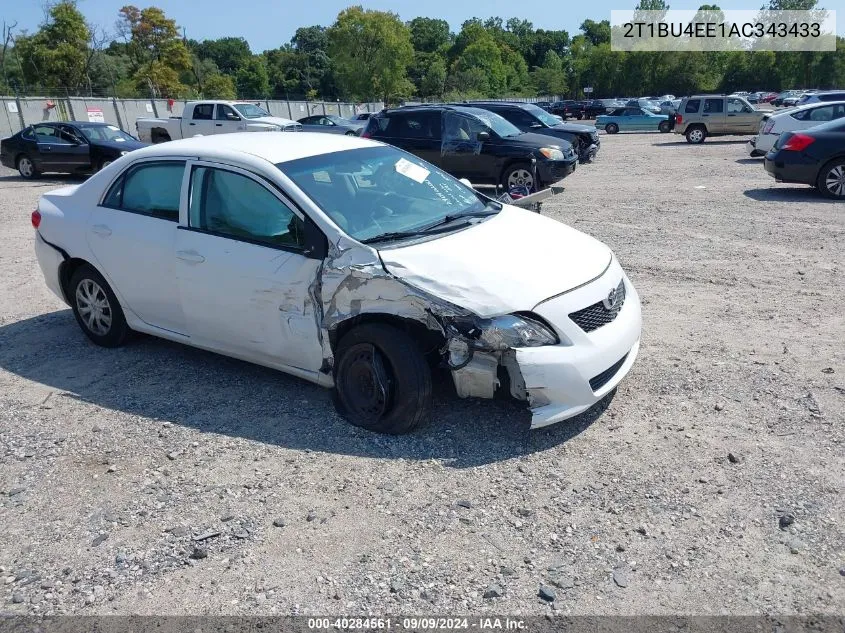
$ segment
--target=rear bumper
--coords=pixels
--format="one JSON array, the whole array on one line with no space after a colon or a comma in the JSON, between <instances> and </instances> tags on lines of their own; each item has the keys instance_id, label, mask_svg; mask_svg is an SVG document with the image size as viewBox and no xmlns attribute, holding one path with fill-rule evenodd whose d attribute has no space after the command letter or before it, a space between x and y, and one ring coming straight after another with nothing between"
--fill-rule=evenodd
<instances>
[{"instance_id":1,"label":"rear bumper","mask_svg":"<svg viewBox=\"0 0 845 633\"><path fill-rule=\"evenodd\" d=\"M769 152L764 161L764 166L767 173L779 182L803 184L815 186L819 168L816 161L808 162L796 152ZM793 154L796 156L787 156Z\"/></svg>"},{"instance_id":2,"label":"rear bumper","mask_svg":"<svg viewBox=\"0 0 845 633\"><path fill-rule=\"evenodd\" d=\"M0 163L4 166L12 169L16 169L17 167L15 164L14 156L9 152L2 152L0 155Z\"/></svg>"},{"instance_id":3,"label":"rear bumper","mask_svg":"<svg viewBox=\"0 0 845 633\"><path fill-rule=\"evenodd\" d=\"M63 253L55 247L47 243L43 238L39 232L36 232L35 247L36 256L47 286L52 292L64 302L68 302L61 287L60 278L60 268L65 259Z\"/></svg>"}]
</instances>

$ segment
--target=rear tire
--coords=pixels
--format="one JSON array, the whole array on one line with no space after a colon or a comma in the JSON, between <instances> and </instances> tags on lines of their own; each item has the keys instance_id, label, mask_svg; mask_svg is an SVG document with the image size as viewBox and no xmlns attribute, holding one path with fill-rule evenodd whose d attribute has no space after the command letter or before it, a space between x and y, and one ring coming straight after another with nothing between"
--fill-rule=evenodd
<instances>
[{"instance_id":1,"label":"rear tire","mask_svg":"<svg viewBox=\"0 0 845 633\"><path fill-rule=\"evenodd\" d=\"M98 345L110 348L118 347L124 343L130 331L120 304L106 280L91 266L86 264L79 267L72 276L66 294L70 300L74 315L79 325L88 338Z\"/></svg>"},{"instance_id":2,"label":"rear tire","mask_svg":"<svg viewBox=\"0 0 845 633\"><path fill-rule=\"evenodd\" d=\"M407 433L420 426L430 414L432 395L431 370L419 346L407 333L390 325L371 323L357 326L344 335L338 347L335 366L333 400L338 412L352 424L376 432L391 434Z\"/></svg>"},{"instance_id":3,"label":"rear tire","mask_svg":"<svg viewBox=\"0 0 845 633\"><path fill-rule=\"evenodd\" d=\"M39 173L30 157L24 154L18 157L16 163L17 168L22 178L29 180L37 177Z\"/></svg>"},{"instance_id":4,"label":"rear tire","mask_svg":"<svg viewBox=\"0 0 845 633\"><path fill-rule=\"evenodd\" d=\"M669 122L667 121L663 121L659 123L658 128L659 132L663 133L667 133L671 131L671 127Z\"/></svg>"},{"instance_id":5,"label":"rear tire","mask_svg":"<svg viewBox=\"0 0 845 633\"><path fill-rule=\"evenodd\" d=\"M605 125L605 129L606 133L611 134L615 134L619 132L619 128L617 124L612 123Z\"/></svg>"},{"instance_id":6,"label":"rear tire","mask_svg":"<svg viewBox=\"0 0 845 633\"><path fill-rule=\"evenodd\" d=\"M110 165L113 161L110 159L105 159L100 162L98 171L100 171L104 169Z\"/></svg>"},{"instance_id":7,"label":"rear tire","mask_svg":"<svg viewBox=\"0 0 845 633\"><path fill-rule=\"evenodd\" d=\"M691 144L699 144L703 143L707 135L707 133L704 127L699 125L695 125L687 129L685 134L687 142Z\"/></svg>"},{"instance_id":8,"label":"rear tire","mask_svg":"<svg viewBox=\"0 0 845 633\"><path fill-rule=\"evenodd\" d=\"M817 179L816 185L821 194L829 198L839 200L845 200L845 159L834 159L823 166L820 170Z\"/></svg>"}]
</instances>

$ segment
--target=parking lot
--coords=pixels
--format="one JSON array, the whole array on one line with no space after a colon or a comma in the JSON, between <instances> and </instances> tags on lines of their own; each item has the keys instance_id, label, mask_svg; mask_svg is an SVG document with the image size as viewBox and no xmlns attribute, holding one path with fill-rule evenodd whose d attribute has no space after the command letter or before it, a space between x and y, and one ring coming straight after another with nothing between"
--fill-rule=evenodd
<instances>
[{"instance_id":1,"label":"parking lot","mask_svg":"<svg viewBox=\"0 0 845 633\"><path fill-rule=\"evenodd\" d=\"M8 169L0 172L0 456L0 610L7 613L282 614L386 613L663 614L841 613L845 598L845 322L841 303L845 279L845 212L807 187L777 185L745 151L745 138L712 139L693 147L676 134L604 134L597 162L580 166L542 212L595 236L612 246L643 299L643 337L639 360L607 406L545 429L529 431L529 413L515 401L459 400L447 381L437 385L432 423L409 436L385 437L350 426L333 411L330 394L304 380L145 336L118 350L98 349L83 336L69 309L48 292L36 261L29 217L42 191L79 180L64 177L25 182Z\"/></svg>"}]
</instances>

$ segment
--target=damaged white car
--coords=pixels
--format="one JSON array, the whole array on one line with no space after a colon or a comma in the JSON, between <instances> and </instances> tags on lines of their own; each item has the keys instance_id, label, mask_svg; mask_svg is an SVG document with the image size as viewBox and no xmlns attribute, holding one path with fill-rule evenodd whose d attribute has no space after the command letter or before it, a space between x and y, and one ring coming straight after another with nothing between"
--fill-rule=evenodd
<instances>
[{"instance_id":1,"label":"damaged white car","mask_svg":"<svg viewBox=\"0 0 845 633\"><path fill-rule=\"evenodd\" d=\"M394 147L361 138L318 134L249 133L195 138L144 148L121 158L83 184L45 193L32 216L38 260L49 288L71 306L81 328L92 341L107 348L120 345L135 330L272 367L334 389L336 407L351 423L379 432L402 433L417 427L430 413L433 369L449 370L459 396L491 398L499 388L530 404L533 428L563 420L588 409L616 387L636 360L641 330L640 299L608 246L550 218L491 200L433 166Z\"/></svg>"}]
</instances>

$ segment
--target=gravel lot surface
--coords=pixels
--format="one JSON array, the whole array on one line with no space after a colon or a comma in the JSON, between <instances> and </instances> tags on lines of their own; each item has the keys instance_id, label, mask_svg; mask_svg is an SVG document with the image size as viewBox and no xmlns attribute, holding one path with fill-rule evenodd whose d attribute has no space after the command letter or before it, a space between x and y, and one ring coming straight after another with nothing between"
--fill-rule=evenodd
<instances>
[{"instance_id":1,"label":"gravel lot surface","mask_svg":"<svg viewBox=\"0 0 845 633\"><path fill-rule=\"evenodd\" d=\"M34 255L29 215L41 193L73 179L51 177L27 184L5 169L0 177L0 613L401 614L778 614L843 613L845 602L845 318L845 205L826 201L809 188L777 185L734 139L691 146L674 134L605 135L597 163L580 167L544 212L604 240L615 250L644 300L644 333L640 359L606 408L539 431L528 431L529 415L518 403L458 399L445 381L437 391L433 421L409 437L383 437L352 427L335 414L327 391L286 375L145 336L118 350L97 349L79 330L69 309L47 291Z\"/></svg>"}]
</instances>

